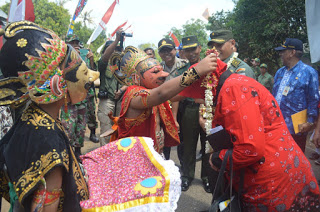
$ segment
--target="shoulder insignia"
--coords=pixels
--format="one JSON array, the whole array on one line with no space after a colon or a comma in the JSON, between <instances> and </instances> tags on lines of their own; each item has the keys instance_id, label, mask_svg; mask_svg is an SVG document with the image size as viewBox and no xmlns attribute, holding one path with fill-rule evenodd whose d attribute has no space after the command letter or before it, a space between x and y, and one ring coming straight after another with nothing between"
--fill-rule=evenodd
<instances>
[{"instance_id":1,"label":"shoulder insignia","mask_svg":"<svg viewBox=\"0 0 320 212\"><path fill-rule=\"evenodd\" d=\"M179 69L183 68L188 65L187 64L187 63L182 63L176 68Z\"/></svg>"},{"instance_id":2,"label":"shoulder insignia","mask_svg":"<svg viewBox=\"0 0 320 212\"><path fill-rule=\"evenodd\" d=\"M238 67L241 62L242 61L238 59L234 59L236 60L233 60L232 64L231 62L232 66L234 66L236 69Z\"/></svg>"},{"instance_id":3,"label":"shoulder insignia","mask_svg":"<svg viewBox=\"0 0 320 212\"><path fill-rule=\"evenodd\" d=\"M188 65L188 61L183 59L182 59L178 65L176 69L180 69L186 67Z\"/></svg>"},{"instance_id":4,"label":"shoulder insignia","mask_svg":"<svg viewBox=\"0 0 320 212\"><path fill-rule=\"evenodd\" d=\"M240 68L236 70L236 73L243 71L245 71L245 68Z\"/></svg>"}]
</instances>

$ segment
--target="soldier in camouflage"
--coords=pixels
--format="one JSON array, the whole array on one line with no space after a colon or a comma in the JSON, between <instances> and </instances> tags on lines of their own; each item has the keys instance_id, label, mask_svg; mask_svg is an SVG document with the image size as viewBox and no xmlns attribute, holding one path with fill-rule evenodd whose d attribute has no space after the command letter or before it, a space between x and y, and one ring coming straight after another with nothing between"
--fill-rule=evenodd
<instances>
[{"instance_id":1,"label":"soldier in camouflage","mask_svg":"<svg viewBox=\"0 0 320 212\"><path fill-rule=\"evenodd\" d=\"M61 121L66 130L71 144L75 149L75 153L78 158L81 154L81 147L83 147L86 128L87 123L90 130L90 140L96 143L100 141L95 134L96 129L98 126L96 121L95 108L95 94L94 87L91 87L88 92L86 99L78 103L73 105L68 102L68 112L66 113L62 107L61 114ZM95 70L96 68L95 64L93 60L93 55L91 51L84 49L82 50L80 46L80 41L77 35L67 35L65 42L73 47L80 55L90 69Z\"/></svg>"},{"instance_id":2,"label":"soldier in camouflage","mask_svg":"<svg viewBox=\"0 0 320 212\"><path fill-rule=\"evenodd\" d=\"M180 75L190 67L188 60L184 59L177 58L176 55L177 51L176 50L175 44L169 39L163 38L165 39L161 39L158 43L158 51L162 61L160 64L163 66L164 71L169 73L168 77L165 79L168 80ZM179 126L181 122L181 116L183 112L183 108L180 106L179 108L179 102L175 102L173 103L172 104L172 110L175 121L177 126ZM180 144L179 144L177 149L179 161L180 161L180 165L182 166L183 162L182 155L183 157L183 140L182 135L183 134L179 133L180 140ZM164 152L165 157L167 160L170 158L170 154L171 148L169 147L164 147L163 154Z\"/></svg>"},{"instance_id":3,"label":"soldier in camouflage","mask_svg":"<svg viewBox=\"0 0 320 212\"><path fill-rule=\"evenodd\" d=\"M235 49L236 42L233 38L233 35L231 31L222 29L223 30L218 30L211 33L210 36L211 40L208 42L208 46L211 48L215 47L219 54L218 57L224 62L228 65L228 70L232 71L231 72L240 74L256 79L256 77L253 71L248 64L247 64L239 58L237 57L236 48Z\"/></svg>"}]
</instances>

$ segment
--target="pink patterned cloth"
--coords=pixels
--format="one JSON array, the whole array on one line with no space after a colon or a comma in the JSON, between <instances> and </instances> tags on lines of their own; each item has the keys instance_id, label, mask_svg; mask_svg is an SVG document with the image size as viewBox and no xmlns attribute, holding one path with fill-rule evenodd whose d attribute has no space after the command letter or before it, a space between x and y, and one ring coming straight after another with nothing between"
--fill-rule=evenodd
<instances>
[{"instance_id":1,"label":"pink patterned cloth","mask_svg":"<svg viewBox=\"0 0 320 212\"><path fill-rule=\"evenodd\" d=\"M166 161L163 160L159 154L152 149L153 144L151 138L135 137L130 137L117 140L95 150L81 157L88 176L89 199L80 203L81 207L86 211L85 209L91 209L87 211L95 211L94 209L102 208L109 211L114 211L132 208L150 203L169 203L170 171L167 171L165 167ZM173 171L178 171L178 169Z\"/></svg>"}]
</instances>

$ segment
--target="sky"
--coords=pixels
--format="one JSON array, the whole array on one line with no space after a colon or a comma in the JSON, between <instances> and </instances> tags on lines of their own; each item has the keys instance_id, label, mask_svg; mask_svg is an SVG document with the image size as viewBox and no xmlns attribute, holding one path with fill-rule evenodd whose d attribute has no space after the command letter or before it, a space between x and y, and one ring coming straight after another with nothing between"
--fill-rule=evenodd
<instances>
[{"instance_id":1,"label":"sky","mask_svg":"<svg viewBox=\"0 0 320 212\"><path fill-rule=\"evenodd\" d=\"M133 37L126 38L125 44L126 46L130 45L137 46L144 43L151 43L157 45L162 38L169 33L171 28L174 27L181 29L184 24L192 19L200 19L205 22L208 21L201 16L207 7L210 14L223 10L228 11L232 10L234 6L233 0L119 0L119 4L115 6L113 14L109 22L106 26L106 32L111 34L118 26L128 20L127 26L132 25L126 32L133 32ZM100 21L102 17L114 0L88 0L83 12L92 10L91 15L95 23L95 24L89 27L95 28ZM79 0L70 0L63 6L68 9L72 17ZM49 0L54 2L59 0ZM76 21L80 21L79 17ZM1 6L4 3L0 3Z\"/></svg>"}]
</instances>

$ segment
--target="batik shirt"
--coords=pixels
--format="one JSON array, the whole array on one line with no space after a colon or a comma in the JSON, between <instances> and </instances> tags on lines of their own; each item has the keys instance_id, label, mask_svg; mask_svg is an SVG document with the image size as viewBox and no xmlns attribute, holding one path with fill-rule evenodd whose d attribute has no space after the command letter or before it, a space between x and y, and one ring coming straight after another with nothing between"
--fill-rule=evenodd
<instances>
[{"instance_id":1,"label":"batik shirt","mask_svg":"<svg viewBox=\"0 0 320 212\"><path fill-rule=\"evenodd\" d=\"M319 100L318 85L319 87L318 76L316 70L300 61L290 70L285 67L280 68L277 72L274 79L274 85L272 93L275 98L280 106L280 108L286 123L291 134L294 134L294 130L292 122L291 115L301 111L307 108L307 121L311 123L315 123L318 113L317 107Z\"/></svg>"},{"instance_id":2,"label":"batik shirt","mask_svg":"<svg viewBox=\"0 0 320 212\"><path fill-rule=\"evenodd\" d=\"M256 81L248 77L236 74L232 74L225 82L220 91L215 112L214 124L223 126L232 137L233 145L233 151L232 156L235 173L234 182L235 188L238 189L239 181L239 173L241 168L245 169L242 200L244 211L319 211L319 187L312 171L312 167L307 158L293 139L284 121L279 107L271 93L262 85ZM227 149L222 149L219 154L219 158L223 159Z\"/></svg>"},{"instance_id":3,"label":"batik shirt","mask_svg":"<svg viewBox=\"0 0 320 212\"><path fill-rule=\"evenodd\" d=\"M13 120L11 115L10 108L7 106L0 106L0 139L7 133L13 124Z\"/></svg>"}]
</instances>

